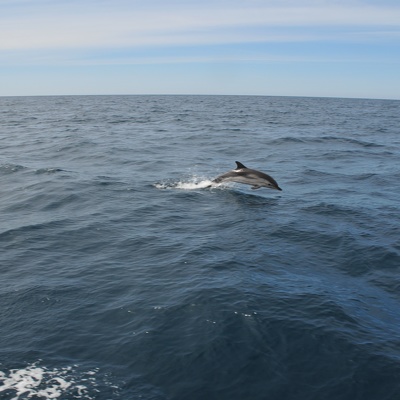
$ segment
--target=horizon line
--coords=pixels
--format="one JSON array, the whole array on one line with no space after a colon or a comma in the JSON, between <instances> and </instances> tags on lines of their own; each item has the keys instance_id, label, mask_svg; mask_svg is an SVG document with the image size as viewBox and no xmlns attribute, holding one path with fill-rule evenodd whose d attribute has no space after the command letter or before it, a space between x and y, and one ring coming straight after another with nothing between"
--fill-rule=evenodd
<instances>
[{"instance_id":1,"label":"horizon line","mask_svg":"<svg viewBox=\"0 0 400 400\"><path fill-rule=\"evenodd\" d=\"M400 98L388 98L384 97L380 98L366 97L338 96L331 96L327 95L323 96L307 95L280 95L272 94L274 95L262 94L218 94L186 93L150 93L140 94L136 93L114 94L95 94L48 94L14 95L0 95L0 98L13 97L13 98L20 97L106 97L139 96L143 97L148 96L160 96L189 96L198 97L202 96L207 97L270 97L293 98L323 99L364 100L372 100L395 101L400 101Z\"/></svg>"}]
</instances>

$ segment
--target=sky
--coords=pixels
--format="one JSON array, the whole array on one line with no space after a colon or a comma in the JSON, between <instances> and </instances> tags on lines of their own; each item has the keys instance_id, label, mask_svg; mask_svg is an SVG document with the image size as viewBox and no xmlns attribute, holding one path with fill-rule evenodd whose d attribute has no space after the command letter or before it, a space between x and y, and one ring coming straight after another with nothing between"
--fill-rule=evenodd
<instances>
[{"instance_id":1,"label":"sky","mask_svg":"<svg viewBox=\"0 0 400 400\"><path fill-rule=\"evenodd\" d=\"M0 96L112 94L209 94L342 97L400 99L400 0L0 0Z\"/></svg>"}]
</instances>

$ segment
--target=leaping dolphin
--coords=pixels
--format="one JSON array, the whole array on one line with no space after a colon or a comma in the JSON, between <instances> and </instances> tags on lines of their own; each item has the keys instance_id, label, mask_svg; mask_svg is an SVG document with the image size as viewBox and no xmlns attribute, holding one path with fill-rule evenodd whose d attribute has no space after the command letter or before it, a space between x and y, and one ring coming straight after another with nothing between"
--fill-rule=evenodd
<instances>
[{"instance_id":1,"label":"leaping dolphin","mask_svg":"<svg viewBox=\"0 0 400 400\"><path fill-rule=\"evenodd\" d=\"M270 176L262 172L245 167L242 163L236 161L237 168L224 174L219 176L212 181L214 183L230 182L234 182L251 185L253 189L258 189L264 187L274 189L281 191L282 189L278 185L276 181Z\"/></svg>"}]
</instances>

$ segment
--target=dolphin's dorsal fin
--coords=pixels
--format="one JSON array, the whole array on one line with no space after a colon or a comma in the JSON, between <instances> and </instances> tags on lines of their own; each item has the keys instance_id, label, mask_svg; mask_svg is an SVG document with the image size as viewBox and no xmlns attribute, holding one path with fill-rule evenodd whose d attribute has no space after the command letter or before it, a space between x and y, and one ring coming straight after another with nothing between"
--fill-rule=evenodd
<instances>
[{"instance_id":1,"label":"dolphin's dorsal fin","mask_svg":"<svg viewBox=\"0 0 400 400\"><path fill-rule=\"evenodd\" d=\"M237 168L236 168L237 170L245 168L248 168L246 167L241 163L237 161L234 162L237 164Z\"/></svg>"}]
</instances>

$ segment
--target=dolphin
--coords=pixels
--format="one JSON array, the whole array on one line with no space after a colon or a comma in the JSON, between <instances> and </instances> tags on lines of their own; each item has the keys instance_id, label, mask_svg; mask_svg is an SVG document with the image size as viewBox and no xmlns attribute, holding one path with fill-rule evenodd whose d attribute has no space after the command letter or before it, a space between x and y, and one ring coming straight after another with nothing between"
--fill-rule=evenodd
<instances>
[{"instance_id":1,"label":"dolphin","mask_svg":"<svg viewBox=\"0 0 400 400\"><path fill-rule=\"evenodd\" d=\"M212 181L213 183L234 182L251 185L251 189L258 189L264 187L281 191L282 189L278 185L276 181L270 176L262 172L248 168L241 163L236 160L237 168L224 174L219 176Z\"/></svg>"}]
</instances>

